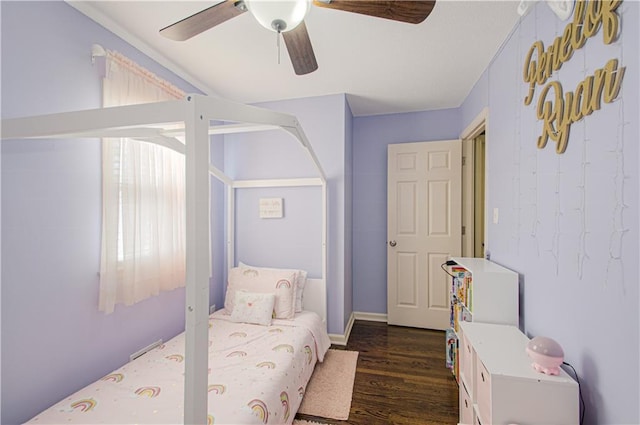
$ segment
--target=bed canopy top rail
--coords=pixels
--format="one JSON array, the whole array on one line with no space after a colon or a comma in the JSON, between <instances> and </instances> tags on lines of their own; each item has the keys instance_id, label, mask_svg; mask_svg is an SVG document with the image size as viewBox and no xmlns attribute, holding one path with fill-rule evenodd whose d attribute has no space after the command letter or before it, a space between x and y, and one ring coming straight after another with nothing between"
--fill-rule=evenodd
<instances>
[{"instance_id":1,"label":"bed canopy top rail","mask_svg":"<svg viewBox=\"0 0 640 425\"><path fill-rule=\"evenodd\" d=\"M172 149L184 154L183 144L174 137L187 134L186 120L191 111L190 107L197 103L196 109L206 111L209 120L223 123L208 126L208 135L264 131L280 129L290 134L303 145L310 155L321 178L326 181L325 174L315 153L296 118L291 115L216 98L193 94L179 100L92 109L2 120L2 139L101 138L105 137L128 138L158 144Z\"/></svg>"},{"instance_id":2,"label":"bed canopy top rail","mask_svg":"<svg viewBox=\"0 0 640 425\"><path fill-rule=\"evenodd\" d=\"M326 268L325 238L326 234L326 177L318 159L296 118L287 114L200 95L189 95L180 100L77 111L2 120L1 139L80 138L125 137L166 146L185 154L186 184L186 222L187 274L185 308L185 355L184 424L207 424L207 399L209 284L211 250L209 245L210 227L209 203L211 174L225 182L230 188L234 181L210 164L210 134L220 134L281 129L290 134L307 149L317 170L322 188L324 213L323 236L323 275ZM185 145L174 137L179 134L185 134ZM211 125L212 121L224 124Z\"/></svg>"},{"instance_id":3,"label":"bed canopy top rail","mask_svg":"<svg viewBox=\"0 0 640 425\"><path fill-rule=\"evenodd\" d=\"M90 137L140 137L162 135L172 136L185 133L184 127L175 127L175 123L185 123L187 114L191 112L191 106L197 104L196 109L206 113L209 119L223 123L210 126L209 134L221 134L282 129L294 135L305 147L309 147L308 141L295 117L287 114L221 99L191 93L182 99L176 100L65 112L17 118L2 119L2 139L61 138ZM171 126L165 128L166 123Z\"/></svg>"},{"instance_id":4,"label":"bed canopy top rail","mask_svg":"<svg viewBox=\"0 0 640 425\"><path fill-rule=\"evenodd\" d=\"M315 186L320 186L325 183L323 179L319 178L293 178L289 179L273 179L251 180L237 180L232 183L232 188L243 188L276 187L292 187Z\"/></svg>"},{"instance_id":5,"label":"bed canopy top rail","mask_svg":"<svg viewBox=\"0 0 640 425\"><path fill-rule=\"evenodd\" d=\"M91 137L113 137L114 132L118 132L118 137L131 137L154 136L159 135L159 127L148 127L153 124L166 124L184 121L186 110L185 99L172 101L92 109L2 120L2 139L66 138Z\"/></svg>"}]
</instances>

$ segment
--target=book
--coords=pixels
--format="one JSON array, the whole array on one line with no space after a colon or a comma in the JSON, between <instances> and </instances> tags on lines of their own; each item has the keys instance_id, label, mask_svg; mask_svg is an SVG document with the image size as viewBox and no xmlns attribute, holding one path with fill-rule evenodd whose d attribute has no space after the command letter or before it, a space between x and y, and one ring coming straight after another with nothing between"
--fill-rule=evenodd
<instances>
[{"instance_id":1,"label":"book","mask_svg":"<svg viewBox=\"0 0 640 425\"><path fill-rule=\"evenodd\" d=\"M458 341L457 336L453 329L450 328L445 331L446 347L446 367L450 369L454 372L455 370L456 356L457 358Z\"/></svg>"}]
</instances>

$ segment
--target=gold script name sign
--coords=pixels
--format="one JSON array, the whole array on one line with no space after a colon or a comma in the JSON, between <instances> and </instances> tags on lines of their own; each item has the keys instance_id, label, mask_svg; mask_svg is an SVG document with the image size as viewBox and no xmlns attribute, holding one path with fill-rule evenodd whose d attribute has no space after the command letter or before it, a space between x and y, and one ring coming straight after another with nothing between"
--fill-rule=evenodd
<instances>
[{"instance_id":1,"label":"gold script name sign","mask_svg":"<svg viewBox=\"0 0 640 425\"><path fill-rule=\"evenodd\" d=\"M618 68L618 61L614 59L609 60L604 67L597 70L578 84L573 92L569 91L564 94L561 83L557 81L547 82L554 72L560 69L572 56L575 51L583 47L587 39L592 37L602 28L604 44L610 44L616 40L619 27L619 18L616 11L622 0L576 0L573 21L566 26L561 36L556 37L551 45L545 50L542 41L535 41L526 55L523 73L524 82L529 84L529 91L524 100L525 106L532 103L536 85L545 85L540 94L537 107L537 118L543 121L543 131L537 142L538 148L545 148L549 138L556 142L556 152L560 154L566 151L571 124L601 108L601 101L611 103L619 93L625 67Z\"/></svg>"}]
</instances>

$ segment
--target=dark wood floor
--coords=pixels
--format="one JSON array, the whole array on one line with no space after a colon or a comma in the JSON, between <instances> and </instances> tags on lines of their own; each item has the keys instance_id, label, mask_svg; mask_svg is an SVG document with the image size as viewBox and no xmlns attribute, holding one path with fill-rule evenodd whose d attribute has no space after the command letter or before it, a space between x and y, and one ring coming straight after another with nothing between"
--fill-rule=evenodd
<instances>
[{"instance_id":1,"label":"dark wood floor","mask_svg":"<svg viewBox=\"0 0 640 425\"><path fill-rule=\"evenodd\" d=\"M327 420L299 414L298 419L305 419L323 423L359 425L413 424L417 425L438 424L456 424L458 417L458 388L454 378L445 366L444 332L392 326L377 322L355 321L347 347L331 347L337 349L345 349L359 352L351 409L348 421Z\"/></svg>"}]
</instances>

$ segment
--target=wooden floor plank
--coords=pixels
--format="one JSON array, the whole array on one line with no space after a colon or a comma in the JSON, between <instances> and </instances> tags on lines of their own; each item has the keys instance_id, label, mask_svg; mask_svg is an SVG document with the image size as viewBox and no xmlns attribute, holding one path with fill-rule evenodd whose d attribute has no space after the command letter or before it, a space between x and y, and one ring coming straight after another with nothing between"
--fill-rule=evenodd
<instances>
[{"instance_id":1,"label":"wooden floor plank","mask_svg":"<svg viewBox=\"0 0 640 425\"><path fill-rule=\"evenodd\" d=\"M445 351L444 332L392 326L379 322L356 321L352 329L347 346L336 346L331 348L358 351L359 355L350 414L347 421L328 420L307 415L296 415L297 418L328 424L373 425L388 425L393 424L404 425L457 424L458 416L458 387L449 370L445 368Z\"/></svg>"}]
</instances>

